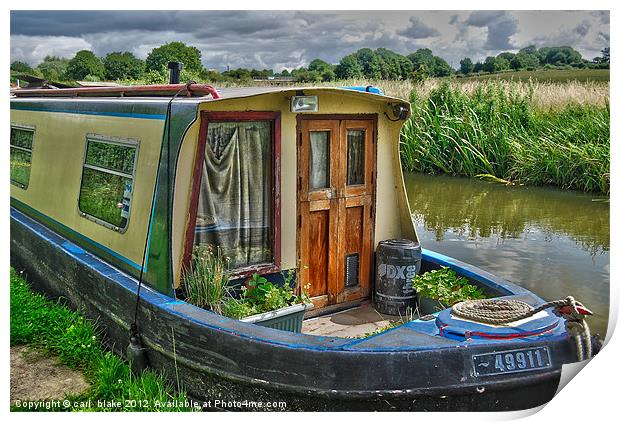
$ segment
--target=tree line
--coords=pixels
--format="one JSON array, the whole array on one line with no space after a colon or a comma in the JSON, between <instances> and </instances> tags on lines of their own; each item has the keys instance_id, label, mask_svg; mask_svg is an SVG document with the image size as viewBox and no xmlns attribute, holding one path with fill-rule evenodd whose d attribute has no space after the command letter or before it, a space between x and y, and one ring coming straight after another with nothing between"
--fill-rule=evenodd
<instances>
[{"instance_id":1,"label":"tree line","mask_svg":"<svg viewBox=\"0 0 620 422\"><path fill-rule=\"evenodd\" d=\"M459 73L463 75L486 72L487 73L494 73L513 70L524 70L551 69L584 68L609 68L609 47L603 48L601 57L596 57L591 61L585 60L578 51L571 47L543 47L539 49L531 45L520 50L516 53L508 52L503 52L495 56L487 56L484 61L479 61L475 63L467 57L460 61L460 66Z\"/></svg>"},{"instance_id":2,"label":"tree line","mask_svg":"<svg viewBox=\"0 0 620 422\"><path fill-rule=\"evenodd\" d=\"M163 83L167 81L167 62L178 61L185 63L182 73L182 80L205 80L217 82L284 76L291 77L300 82L317 82L356 78L399 80L423 80L429 77L441 77L453 75L467 75L486 72L491 73L513 70L533 70L541 68L560 68L609 67L609 48L604 49L601 56L590 62L582 58L581 54L570 47L545 47L538 49L534 46L523 48L518 53L504 52L475 63L467 57L460 61L460 69L455 70L443 59L433 54L430 49L424 48L405 56L385 48L363 48L344 57L335 65L316 58L306 67L300 67L290 71L286 69L278 73L271 69L256 69L236 68L221 72L203 67L201 60L201 51L195 47L174 41L155 48L143 60L128 52L113 52L99 58L90 50L78 51L72 59L48 56L34 68L26 63L18 61L11 62L11 71L42 77L49 81L102 80L137 80L146 83Z\"/></svg>"}]
</instances>

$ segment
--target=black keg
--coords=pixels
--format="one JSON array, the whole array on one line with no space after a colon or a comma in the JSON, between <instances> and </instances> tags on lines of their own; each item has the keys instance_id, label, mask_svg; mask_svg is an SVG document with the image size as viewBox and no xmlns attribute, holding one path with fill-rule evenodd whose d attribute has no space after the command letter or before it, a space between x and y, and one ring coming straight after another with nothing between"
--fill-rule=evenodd
<instances>
[{"instance_id":1,"label":"black keg","mask_svg":"<svg viewBox=\"0 0 620 422\"><path fill-rule=\"evenodd\" d=\"M406 239L392 239L379 242L376 251L376 275L375 280L374 303L375 308L378 312L390 315L398 315L405 316L408 308L414 311L417 305L416 292L412 284L414 278L419 271L421 264L421 248L419 243Z\"/></svg>"}]
</instances>

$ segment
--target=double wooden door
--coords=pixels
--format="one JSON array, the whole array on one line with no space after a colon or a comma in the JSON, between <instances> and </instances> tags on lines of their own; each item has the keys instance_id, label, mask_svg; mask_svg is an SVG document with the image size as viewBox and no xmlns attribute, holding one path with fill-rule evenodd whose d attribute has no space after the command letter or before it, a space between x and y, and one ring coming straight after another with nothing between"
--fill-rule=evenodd
<instances>
[{"instance_id":1,"label":"double wooden door","mask_svg":"<svg viewBox=\"0 0 620 422\"><path fill-rule=\"evenodd\" d=\"M320 307L369 297L372 274L372 259L373 245L376 147L375 142L375 121L358 119L300 119L298 126L298 244L301 284L306 287L315 306Z\"/></svg>"}]
</instances>

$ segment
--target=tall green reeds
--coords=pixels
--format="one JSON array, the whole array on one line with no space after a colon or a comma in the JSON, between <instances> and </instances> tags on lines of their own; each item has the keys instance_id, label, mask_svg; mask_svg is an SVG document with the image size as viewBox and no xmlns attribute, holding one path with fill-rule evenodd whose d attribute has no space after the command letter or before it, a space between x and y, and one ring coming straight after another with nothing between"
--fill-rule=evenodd
<instances>
[{"instance_id":1,"label":"tall green reeds","mask_svg":"<svg viewBox=\"0 0 620 422\"><path fill-rule=\"evenodd\" d=\"M412 115L401 131L401 154L404 170L435 174L442 173L473 177L483 175L525 184L550 184L565 188L605 193L609 192L610 139L609 134L609 106L568 104L560 108L540 109L532 105L534 85L526 92L520 87L512 89L510 84L489 82L477 86L472 92L466 92L446 82L433 89L423 98L414 90L411 95Z\"/></svg>"}]
</instances>

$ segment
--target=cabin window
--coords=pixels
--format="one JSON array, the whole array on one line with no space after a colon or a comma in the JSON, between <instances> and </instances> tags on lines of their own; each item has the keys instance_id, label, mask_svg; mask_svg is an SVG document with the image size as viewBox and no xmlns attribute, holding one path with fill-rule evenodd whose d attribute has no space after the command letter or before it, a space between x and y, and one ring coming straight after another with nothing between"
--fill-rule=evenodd
<instances>
[{"instance_id":1,"label":"cabin window","mask_svg":"<svg viewBox=\"0 0 620 422\"><path fill-rule=\"evenodd\" d=\"M11 126L10 139L10 179L12 183L24 189L28 187L31 169L31 162L35 129L30 127Z\"/></svg>"},{"instance_id":2,"label":"cabin window","mask_svg":"<svg viewBox=\"0 0 620 422\"><path fill-rule=\"evenodd\" d=\"M219 247L227 258L231 269L239 269L255 265L274 263L274 238L273 233L274 211L274 121L257 120L253 121L212 121L208 123L194 234L194 243Z\"/></svg>"},{"instance_id":3,"label":"cabin window","mask_svg":"<svg viewBox=\"0 0 620 422\"><path fill-rule=\"evenodd\" d=\"M118 231L122 231L127 228L130 212L138 145L137 141L114 138L110 138L93 135L87 137L86 149L79 198L79 210L83 216Z\"/></svg>"}]
</instances>

